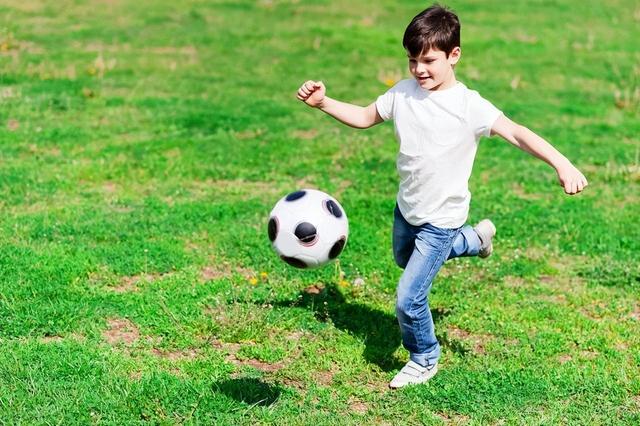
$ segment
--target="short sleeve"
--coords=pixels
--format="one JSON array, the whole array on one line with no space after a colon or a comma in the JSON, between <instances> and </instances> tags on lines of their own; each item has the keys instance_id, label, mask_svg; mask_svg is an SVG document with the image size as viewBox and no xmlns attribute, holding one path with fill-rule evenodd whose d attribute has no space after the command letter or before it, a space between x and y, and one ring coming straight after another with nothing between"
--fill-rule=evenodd
<instances>
[{"instance_id":1,"label":"short sleeve","mask_svg":"<svg viewBox=\"0 0 640 426\"><path fill-rule=\"evenodd\" d=\"M376 103L375 101L377 111L381 118L386 121L392 119L394 116L394 104L395 96L397 85L388 90L387 92L377 98Z\"/></svg>"},{"instance_id":2,"label":"short sleeve","mask_svg":"<svg viewBox=\"0 0 640 426\"><path fill-rule=\"evenodd\" d=\"M489 137L493 126L493 125L502 114L503 113L490 102L482 97L477 92L472 91L467 113L469 122L473 131L477 138L484 136Z\"/></svg>"}]
</instances>

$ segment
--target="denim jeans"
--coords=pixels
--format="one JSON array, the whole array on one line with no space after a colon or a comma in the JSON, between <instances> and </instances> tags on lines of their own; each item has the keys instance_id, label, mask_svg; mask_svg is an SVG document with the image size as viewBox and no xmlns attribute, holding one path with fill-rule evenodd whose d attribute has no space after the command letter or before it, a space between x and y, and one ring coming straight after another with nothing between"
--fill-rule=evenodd
<instances>
[{"instance_id":1,"label":"denim jeans","mask_svg":"<svg viewBox=\"0 0 640 426\"><path fill-rule=\"evenodd\" d=\"M478 255L481 243L479 237L470 225L466 225L453 229L441 228L428 224L413 226L406 221L396 205L394 212L393 239L393 253L396 262L404 271L399 281L397 292L396 312L401 331L403 345L410 353L410 360L424 366L435 364L440 356L440 347L435 335L433 319L428 304L428 294L435 276L446 260L456 257Z\"/></svg>"}]
</instances>

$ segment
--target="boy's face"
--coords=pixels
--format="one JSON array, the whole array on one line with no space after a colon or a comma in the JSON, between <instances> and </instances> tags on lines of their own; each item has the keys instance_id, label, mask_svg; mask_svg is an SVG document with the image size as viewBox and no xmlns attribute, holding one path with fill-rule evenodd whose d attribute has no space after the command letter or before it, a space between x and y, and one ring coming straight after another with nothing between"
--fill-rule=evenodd
<instances>
[{"instance_id":1,"label":"boy's face","mask_svg":"<svg viewBox=\"0 0 640 426\"><path fill-rule=\"evenodd\" d=\"M433 91L446 89L453 86L456 82L453 67L458 61L460 57L461 51L459 47L454 47L448 57L444 51L431 49L426 54L424 53L418 57L414 57L408 54L409 60L409 71L416 79L419 85L424 89Z\"/></svg>"}]
</instances>

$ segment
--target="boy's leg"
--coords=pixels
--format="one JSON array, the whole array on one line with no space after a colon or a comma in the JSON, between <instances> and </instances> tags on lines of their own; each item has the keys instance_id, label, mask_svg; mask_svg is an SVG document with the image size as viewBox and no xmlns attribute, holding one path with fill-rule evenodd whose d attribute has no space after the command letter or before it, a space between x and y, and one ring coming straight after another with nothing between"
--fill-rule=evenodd
<instances>
[{"instance_id":1,"label":"boy's leg","mask_svg":"<svg viewBox=\"0 0 640 426\"><path fill-rule=\"evenodd\" d=\"M454 241L450 252L446 260L457 257L472 256L477 256L481 246L481 241L478 235L470 225L464 225Z\"/></svg>"},{"instance_id":2,"label":"boy's leg","mask_svg":"<svg viewBox=\"0 0 640 426\"><path fill-rule=\"evenodd\" d=\"M403 345L410 353L411 360L421 366L430 366L436 364L440 354L440 348L435 335L433 321L428 302L428 295L433 279L442 265L445 261L453 243L461 229L445 229L426 224L418 228L413 251L398 284L396 311L402 335Z\"/></svg>"},{"instance_id":3,"label":"boy's leg","mask_svg":"<svg viewBox=\"0 0 640 426\"><path fill-rule=\"evenodd\" d=\"M474 228L469 225L463 225L460 233L454 241L451 251L448 256L447 260L455 257L472 256L478 256L482 258L488 257L492 253L493 249L492 241L496 231L494 224L488 219L484 219L478 223Z\"/></svg>"},{"instance_id":4,"label":"boy's leg","mask_svg":"<svg viewBox=\"0 0 640 426\"><path fill-rule=\"evenodd\" d=\"M392 237L393 251L394 259L397 265L401 268L405 268L409 260L414 248L415 234L416 227L409 224L404 218L396 205L394 212L394 217Z\"/></svg>"}]
</instances>

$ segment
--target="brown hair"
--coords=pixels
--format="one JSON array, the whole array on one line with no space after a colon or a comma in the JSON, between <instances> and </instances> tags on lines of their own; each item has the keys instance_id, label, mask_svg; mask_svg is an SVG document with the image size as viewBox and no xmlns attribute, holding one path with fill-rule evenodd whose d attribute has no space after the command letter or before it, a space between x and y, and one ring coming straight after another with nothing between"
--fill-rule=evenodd
<instances>
[{"instance_id":1,"label":"brown hair","mask_svg":"<svg viewBox=\"0 0 640 426\"><path fill-rule=\"evenodd\" d=\"M445 52L447 57L454 48L460 46L460 23L458 17L454 12L447 8L438 4L434 4L417 15L413 19L406 29L403 38L403 46L408 51L411 56L416 57L434 48Z\"/></svg>"}]
</instances>

